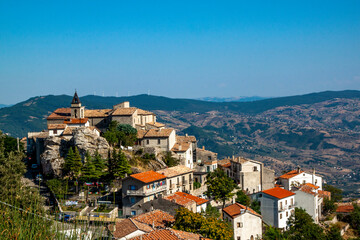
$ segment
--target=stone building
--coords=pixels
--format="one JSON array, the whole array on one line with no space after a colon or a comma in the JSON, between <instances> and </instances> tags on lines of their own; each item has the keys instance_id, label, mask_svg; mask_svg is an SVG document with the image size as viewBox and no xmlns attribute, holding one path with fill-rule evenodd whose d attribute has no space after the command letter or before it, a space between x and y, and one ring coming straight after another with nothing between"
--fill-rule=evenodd
<instances>
[{"instance_id":1,"label":"stone building","mask_svg":"<svg viewBox=\"0 0 360 240\"><path fill-rule=\"evenodd\" d=\"M156 171L159 173L163 175L167 178L166 180L167 194L171 194L179 191L191 193L193 189L193 170L187 167L182 165L177 165L179 166L176 166Z\"/></svg>"},{"instance_id":2,"label":"stone building","mask_svg":"<svg viewBox=\"0 0 360 240\"><path fill-rule=\"evenodd\" d=\"M248 193L255 193L266 189L273 188L275 180L275 175L274 171L265 167L263 163L259 162L253 160L240 157L233 157L230 161L231 164L230 169L230 177L238 184L240 188Z\"/></svg>"}]
</instances>

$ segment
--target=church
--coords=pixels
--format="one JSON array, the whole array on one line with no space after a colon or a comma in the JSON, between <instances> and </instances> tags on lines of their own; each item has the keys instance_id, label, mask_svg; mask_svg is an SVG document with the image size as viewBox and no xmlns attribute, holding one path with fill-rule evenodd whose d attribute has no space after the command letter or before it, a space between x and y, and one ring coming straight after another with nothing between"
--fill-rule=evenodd
<instances>
[{"instance_id":1,"label":"church","mask_svg":"<svg viewBox=\"0 0 360 240\"><path fill-rule=\"evenodd\" d=\"M47 124L50 137L51 135L55 136L71 134L71 128L82 127L89 127L98 134L105 132L111 121L116 121L121 124L128 124L137 129L137 130L160 129L165 127L165 125L156 122L156 116L154 113L130 106L130 102L124 102L113 106L113 109L100 109L88 110L83 106L76 91L71 102L70 108L59 108L49 115L47 119Z\"/></svg>"}]
</instances>

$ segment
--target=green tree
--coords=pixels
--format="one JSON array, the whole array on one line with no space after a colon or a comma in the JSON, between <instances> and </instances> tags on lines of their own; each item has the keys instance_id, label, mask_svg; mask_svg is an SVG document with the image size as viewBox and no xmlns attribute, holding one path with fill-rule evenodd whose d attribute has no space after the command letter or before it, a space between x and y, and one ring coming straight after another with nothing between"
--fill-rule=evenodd
<instances>
[{"instance_id":1,"label":"green tree","mask_svg":"<svg viewBox=\"0 0 360 240\"><path fill-rule=\"evenodd\" d=\"M232 239L233 233L232 229L229 224L219 219L212 217L206 218L198 213L194 213L189 210L185 208L179 208L176 213L175 218L175 222L173 228L179 230L200 234L204 236L215 240L219 240Z\"/></svg>"},{"instance_id":2,"label":"green tree","mask_svg":"<svg viewBox=\"0 0 360 240\"><path fill-rule=\"evenodd\" d=\"M271 226L268 226L265 231L263 235L263 240L287 240L287 239L281 231L281 230L278 229Z\"/></svg>"},{"instance_id":3,"label":"green tree","mask_svg":"<svg viewBox=\"0 0 360 240\"><path fill-rule=\"evenodd\" d=\"M324 190L327 191L329 191L331 194L331 199L333 202L337 202L341 201L343 196L342 195L343 191L340 189L328 184L325 184L324 186Z\"/></svg>"},{"instance_id":4,"label":"green tree","mask_svg":"<svg viewBox=\"0 0 360 240\"><path fill-rule=\"evenodd\" d=\"M252 200L250 206L250 208L254 210L256 212L260 214L261 214L261 210L260 201L254 200Z\"/></svg>"},{"instance_id":5,"label":"green tree","mask_svg":"<svg viewBox=\"0 0 360 240\"><path fill-rule=\"evenodd\" d=\"M326 234L326 239L329 240L341 240L343 239L340 232L340 227L336 225L332 225L329 229Z\"/></svg>"},{"instance_id":6,"label":"green tree","mask_svg":"<svg viewBox=\"0 0 360 240\"><path fill-rule=\"evenodd\" d=\"M76 181L76 192L78 192L78 180L81 174L82 164L81 157L77 148L76 146L74 152L70 146L66 159L65 157L65 162L64 169L65 173L71 180L75 179Z\"/></svg>"},{"instance_id":7,"label":"green tree","mask_svg":"<svg viewBox=\"0 0 360 240\"><path fill-rule=\"evenodd\" d=\"M359 236L360 236L360 208L357 204L353 204L354 208L354 210L350 215L350 224L352 228L356 230Z\"/></svg>"},{"instance_id":8,"label":"green tree","mask_svg":"<svg viewBox=\"0 0 360 240\"><path fill-rule=\"evenodd\" d=\"M94 178L98 180L103 176L105 175L105 173L104 171L106 168L105 160L103 159L102 158L100 154L96 151L94 156L93 159L93 163L95 167L95 174Z\"/></svg>"},{"instance_id":9,"label":"green tree","mask_svg":"<svg viewBox=\"0 0 360 240\"><path fill-rule=\"evenodd\" d=\"M336 206L333 200L327 199L329 198L324 198L323 211L324 215L333 213L334 211L335 213L336 207Z\"/></svg>"},{"instance_id":10,"label":"green tree","mask_svg":"<svg viewBox=\"0 0 360 240\"><path fill-rule=\"evenodd\" d=\"M137 139L137 130L130 125L128 124L119 124L117 127L118 134L118 138L123 146L133 146L135 143Z\"/></svg>"},{"instance_id":11,"label":"green tree","mask_svg":"<svg viewBox=\"0 0 360 240\"><path fill-rule=\"evenodd\" d=\"M250 197L245 194L244 191L240 190L238 192L237 190L236 197L236 202L240 203L241 204L246 206L250 206L251 201Z\"/></svg>"},{"instance_id":12,"label":"green tree","mask_svg":"<svg viewBox=\"0 0 360 240\"><path fill-rule=\"evenodd\" d=\"M108 169L109 167L110 178L114 180L115 179L120 179L125 177L125 174L130 174L131 172L131 167L129 164L125 155L121 150L118 153L114 148L111 158L109 158Z\"/></svg>"},{"instance_id":13,"label":"green tree","mask_svg":"<svg viewBox=\"0 0 360 240\"><path fill-rule=\"evenodd\" d=\"M103 135L103 136L107 141L110 145L111 146L117 146L115 145L119 142L116 132L114 131L107 130Z\"/></svg>"},{"instance_id":14,"label":"green tree","mask_svg":"<svg viewBox=\"0 0 360 240\"><path fill-rule=\"evenodd\" d=\"M289 240L307 239L320 240L324 240L327 238L326 237L322 229L319 225L315 224L312 218L304 209L300 208L295 208L295 213L290 216L288 223L290 227L286 234Z\"/></svg>"},{"instance_id":15,"label":"green tree","mask_svg":"<svg viewBox=\"0 0 360 240\"><path fill-rule=\"evenodd\" d=\"M217 201L217 200L221 200L223 204L222 205L222 209L223 207L224 209L226 200L230 199L234 196L234 192L233 194L234 189L238 188L237 186L232 179L228 177L224 171L219 168L217 168L214 172L210 172L207 176L206 184L207 186L207 190L205 194L210 198L212 198Z\"/></svg>"},{"instance_id":16,"label":"green tree","mask_svg":"<svg viewBox=\"0 0 360 240\"><path fill-rule=\"evenodd\" d=\"M205 212L203 212L204 217L207 218L213 217L214 218L218 218L220 217L220 213L218 208L211 206L211 204L208 204L206 208Z\"/></svg>"},{"instance_id":17,"label":"green tree","mask_svg":"<svg viewBox=\"0 0 360 240\"><path fill-rule=\"evenodd\" d=\"M96 178L96 168L92 158L88 152L86 152L85 159L84 158L84 163L81 170L81 180L84 181L90 181Z\"/></svg>"},{"instance_id":18,"label":"green tree","mask_svg":"<svg viewBox=\"0 0 360 240\"><path fill-rule=\"evenodd\" d=\"M171 167L179 165L179 159L173 157L171 152L169 151L164 153L164 157L163 160L165 164L169 167Z\"/></svg>"}]
</instances>

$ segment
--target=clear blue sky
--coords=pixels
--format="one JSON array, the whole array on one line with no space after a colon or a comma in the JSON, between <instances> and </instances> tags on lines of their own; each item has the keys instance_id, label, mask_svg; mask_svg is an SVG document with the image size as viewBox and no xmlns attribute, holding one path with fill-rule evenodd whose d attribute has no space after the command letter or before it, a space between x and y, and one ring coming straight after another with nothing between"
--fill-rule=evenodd
<instances>
[{"instance_id":1,"label":"clear blue sky","mask_svg":"<svg viewBox=\"0 0 360 240\"><path fill-rule=\"evenodd\" d=\"M0 103L9 104L18 102L33 96L52 94L73 94L75 87L81 95L93 94L109 96L120 96L146 93L150 90L151 94L171 97L194 98L209 96L284 96L328 90L360 89L360 1L175 1L41 1L18 1L0 0Z\"/></svg>"}]
</instances>

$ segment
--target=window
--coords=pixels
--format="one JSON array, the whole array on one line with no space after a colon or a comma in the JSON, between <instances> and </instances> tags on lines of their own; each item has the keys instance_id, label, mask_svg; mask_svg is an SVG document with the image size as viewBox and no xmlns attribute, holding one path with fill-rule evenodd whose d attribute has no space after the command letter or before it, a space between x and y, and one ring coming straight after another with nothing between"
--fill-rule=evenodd
<instances>
[{"instance_id":1,"label":"window","mask_svg":"<svg viewBox=\"0 0 360 240\"><path fill-rule=\"evenodd\" d=\"M160 145L160 139L158 139L158 145Z\"/></svg>"},{"instance_id":2,"label":"window","mask_svg":"<svg viewBox=\"0 0 360 240\"><path fill-rule=\"evenodd\" d=\"M256 171L258 171L257 166L254 166L253 170Z\"/></svg>"},{"instance_id":3,"label":"window","mask_svg":"<svg viewBox=\"0 0 360 240\"><path fill-rule=\"evenodd\" d=\"M106 123L107 123L107 119L104 119L103 122Z\"/></svg>"},{"instance_id":4,"label":"window","mask_svg":"<svg viewBox=\"0 0 360 240\"><path fill-rule=\"evenodd\" d=\"M291 198L291 205L295 204L293 202L293 200L295 199Z\"/></svg>"},{"instance_id":5,"label":"window","mask_svg":"<svg viewBox=\"0 0 360 240\"><path fill-rule=\"evenodd\" d=\"M237 237L237 240L241 240L241 237Z\"/></svg>"},{"instance_id":6,"label":"window","mask_svg":"<svg viewBox=\"0 0 360 240\"><path fill-rule=\"evenodd\" d=\"M208 160L211 160L212 159L211 156L208 156Z\"/></svg>"},{"instance_id":7,"label":"window","mask_svg":"<svg viewBox=\"0 0 360 240\"><path fill-rule=\"evenodd\" d=\"M280 213L280 219L282 219L282 213Z\"/></svg>"},{"instance_id":8,"label":"window","mask_svg":"<svg viewBox=\"0 0 360 240\"><path fill-rule=\"evenodd\" d=\"M243 223L242 222L238 222L237 225L238 228L242 228L243 227Z\"/></svg>"},{"instance_id":9,"label":"window","mask_svg":"<svg viewBox=\"0 0 360 240\"><path fill-rule=\"evenodd\" d=\"M136 185L129 185L129 190L137 190L137 189Z\"/></svg>"},{"instance_id":10,"label":"window","mask_svg":"<svg viewBox=\"0 0 360 240\"><path fill-rule=\"evenodd\" d=\"M280 209L283 209L283 204L284 203L280 202Z\"/></svg>"},{"instance_id":11,"label":"window","mask_svg":"<svg viewBox=\"0 0 360 240\"><path fill-rule=\"evenodd\" d=\"M149 145L149 140L146 140L146 144Z\"/></svg>"},{"instance_id":12,"label":"window","mask_svg":"<svg viewBox=\"0 0 360 240\"><path fill-rule=\"evenodd\" d=\"M305 182L307 181L303 180L303 184L307 183Z\"/></svg>"},{"instance_id":13,"label":"window","mask_svg":"<svg viewBox=\"0 0 360 240\"><path fill-rule=\"evenodd\" d=\"M57 130L56 129L52 131L54 132L52 133L57 134Z\"/></svg>"},{"instance_id":14,"label":"window","mask_svg":"<svg viewBox=\"0 0 360 240\"><path fill-rule=\"evenodd\" d=\"M286 217L288 217L288 212L286 212Z\"/></svg>"},{"instance_id":15,"label":"window","mask_svg":"<svg viewBox=\"0 0 360 240\"><path fill-rule=\"evenodd\" d=\"M135 203L135 198L134 197L130 197L130 203L133 204Z\"/></svg>"},{"instance_id":16,"label":"window","mask_svg":"<svg viewBox=\"0 0 360 240\"><path fill-rule=\"evenodd\" d=\"M136 211L131 211L131 215L134 215L132 216L136 215Z\"/></svg>"},{"instance_id":17,"label":"window","mask_svg":"<svg viewBox=\"0 0 360 240\"><path fill-rule=\"evenodd\" d=\"M285 205L287 205L287 200L285 200Z\"/></svg>"}]
</instances>

